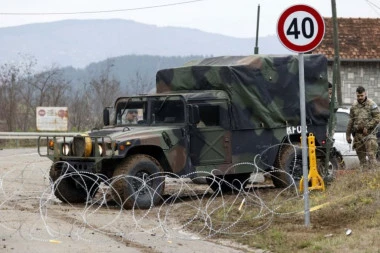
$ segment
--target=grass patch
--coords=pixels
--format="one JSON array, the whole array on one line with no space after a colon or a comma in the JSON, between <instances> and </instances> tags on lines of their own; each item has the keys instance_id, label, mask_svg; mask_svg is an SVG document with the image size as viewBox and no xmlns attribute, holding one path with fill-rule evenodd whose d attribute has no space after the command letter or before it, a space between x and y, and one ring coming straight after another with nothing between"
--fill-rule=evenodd
<instances>
[{"instance_id":1,"label":"grass patch","mask_svg":"<svg viewBox=\"0 0 380 253\"><path fill-rule=\"evenodd\" d=\"M231 240L248 246L281 253L282 252L379 252L380 242L377 238L380 234L380 171L351 171L349 173L342 174L323 191L312 191L309 195L311 212L310 216L311 226L305 227L304 204L302 195L298 195L294 190L282 191L278 189L258 189L248 194L230 195L219 196L203 205L204 213L198 212L196 219L188 225L187 229L201 234L206 237ZM196 210L177 210L191 215ZM352 234L346 235L347 229L352 229ZM243 199L245 199L244 207L241 209Z\"/></svg>"}]
</instances>

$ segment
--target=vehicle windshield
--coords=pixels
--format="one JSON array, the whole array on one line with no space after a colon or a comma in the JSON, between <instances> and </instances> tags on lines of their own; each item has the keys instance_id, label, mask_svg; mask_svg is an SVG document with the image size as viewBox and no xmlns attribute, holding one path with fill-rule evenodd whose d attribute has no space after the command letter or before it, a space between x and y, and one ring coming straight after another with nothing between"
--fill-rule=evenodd
<instances>
[{"instance_id":1,"label":"vehicle windshield","mask_svg":"<svg viewBox=\"0 0 380 253\"><path fill-rule=\"evenodd\" d=\"M181 96L150 96L148 97L132 97L119 100L116 106L116 110L115 125L153 125L180 124L185 123L185 104Z\"/></svg>"}]
</instances>

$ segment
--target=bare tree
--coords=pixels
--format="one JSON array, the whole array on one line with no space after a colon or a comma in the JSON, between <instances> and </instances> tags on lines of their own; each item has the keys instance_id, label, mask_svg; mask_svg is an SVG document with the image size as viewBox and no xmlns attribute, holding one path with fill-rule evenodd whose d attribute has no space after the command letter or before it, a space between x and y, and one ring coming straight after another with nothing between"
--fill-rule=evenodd
<instances>
[{"instance_id":1,"label":"bare tree","mask_svg":"<svg viewBox=\"0 0 380 253\"><path fill-rule=\"evenodd\" d=\"M1 118L5 119L7 124L7 130L12 131L16 130L16 126L15 121L16 123L17 101L17 91L18 87L17 86L16 77L18 74L18 70L12 67L8 69L1 68L1 75L0 79L1 85L0 93L1 101ZM1 67L6 67L5 65Z\"/></svg>"},{"instance_id":2,"label":"bare tree","mask_svg":"<svg viewBox=\"0 0 380 253\"><path fill-rule=\"evenodd\" d=\"M62 77L62 71L57 66L53 65L48 69L39 73L34 76L34 80L29 84L35 88L36 92L35 97L35 106L65 106L66 104L67 93L71 90L70 82L66 80Z\"/></svg>"},{"instance_id":3,"label":"bare tree","mask_svg":"<svg viewBox=\"0 0 380 253\"><path fill-rule=\"evenodd\" d=\"M154 88L154 84L153 83L146 75L142 75L139 71L136 71L135 76L131 78L130 79L128 83L127 89L129 94L137 95L138 94L147 94Z\"/></svg>"},{"instance_id":4,"label":"bare tree","mask_svg":"<svg viewBox=\"0 0 380 253\"><path fill-rule=\"evenodd\" d=\"M71 88L68 81L63 78L62 71L57 66L53 65L49 68L46 68L44 71L36 73L29 71L27 76L20 80L20 89L19 93L21 98L20 102L24 106L19 109L19 113L23 115L23 121L20 122L24 131L31 129L35 129L36 123L36 107L41 106L67 106L67 98Z\"/></svg>"},{"instance_id":5,"label":"bare tree","mask_svg":"<svg viewBox=\"0 0 380 253\"><path fill-rule=\"evenodd\" d=\"M90 109L92 104L91 99L87 91L86 84L81 89L77 89L73 94L73 95L69 100L69 128L75 131L84 131L92 128L94 125L92 114L90 113Z\"/></svg>"},{"instance_id":6,"label":"bare tree","mask_svg":"<svg viewBox=\"0 0 380 253\"><path fill-rule=\"evenodd\" d=\"M102 71L98 77L94 77L90 80L88 88L88 94L90 94L90 97L93 102L91 103L92 107L91 106L91 111L94 116L94 126L97 127L102 125L102 113L104 108L113 104L115 100L120 94L120 81L115 78L111 73L111 69L113 65L111 62L107 62L106 68Z\"/></svg>"},{"instance_id":7,"label":"bare tree","mask_svg":"<svg viewBox=\"0 0 380 253\"><path fill-rule=\"evenodd\" d=\"M9 131L24 130L29 127L26 123L28 119L25 119L25 108L27 108L26 104L24 103L22 93L23 87L22 83L27 77L31 75L32 70L36 63L36 60L33 58L28 56L22 55L19 62L6 63L0 66L0 105L2 109L0 112L0 119L4 119L6 122L8 132Z\"/></svg>"},{"instance_id":8,"label":"bare tree","mask_svg":"<svg viewBox=\"0 0 380 253\"><path fill-rule=\"evenodd\" d=\"M104 107L108 107L114 103L116 97L120 96L120 81L115 78L111 73L111 69L113 65L111 62L107 62L107 66L98 74L93 76L88 82L84 82L82 87L76 89L70 98L68 98L69 104L69 127L76 131L83 131L102 126L102 114Z\"/></svg>"},{"instance_id":9,"label":"bare tree","mask_svg":"<svg viewBox=\"0 0 380 253\"><path fill-rule=\"evenodd\" d=\"M120 81L115 78L111 73L111 69L113 65L109 62L105 68L99 75L92 77L89 82L84 84L84 86L71 92L70 81L63 79L63 72L57 66L53 65L40 72L35 71L36 61L24 58L18 63L13 63L0 65L0 105L2 109L0 112L0 120L6 121L6 131L14 131L19 130L24 131L35 130L36 124L36 107L41 106L65 106L69 107L69 129L75 129L79 131L84 131L94 127L100 127L102 123L102 114L103 108L112 105L117 97L120 96Z\"/></svg>"}]
</instances>

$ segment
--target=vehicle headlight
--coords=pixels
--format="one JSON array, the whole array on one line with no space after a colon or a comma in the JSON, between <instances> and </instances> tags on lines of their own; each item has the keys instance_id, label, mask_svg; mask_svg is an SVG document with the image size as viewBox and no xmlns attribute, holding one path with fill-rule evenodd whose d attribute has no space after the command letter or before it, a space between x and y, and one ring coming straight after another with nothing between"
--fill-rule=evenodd
<instances>
[{"instance_id":1,"label":"vehicle headlight","mask_svg":"<svg viewBox=\"0 0 380 253\"><path fill-rule=\"evenodd\" d=\"M102 144L98 144L98 148L100 156L103 156L103 149Z\"/></svg>"},{"instance_id":2,"label":"vehicle headlight","mask_svg":"<svg viewBox=\"0 0 380 253\"><path fill-rule=\"evenodd\" d=\"M70 152L70 148L69 144L65 143L62 145L62 154L67 156L67 154L68 156Z\"/></svg>"}]
</instances>

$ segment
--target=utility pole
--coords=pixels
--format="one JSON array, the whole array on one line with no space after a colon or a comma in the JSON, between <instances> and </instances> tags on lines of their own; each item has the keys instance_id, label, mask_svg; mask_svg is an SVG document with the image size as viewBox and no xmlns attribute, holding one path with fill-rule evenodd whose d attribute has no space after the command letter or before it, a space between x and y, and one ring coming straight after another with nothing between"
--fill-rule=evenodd
<instances>
[{"instance_id":1,"label":"utility pole","mask_svg":"<svg viewBox=\"0 0 380 253\"><path fill-rule=\"evenodd\" d=\"M333 76L333 84L332 82L333 88L333 96L335 95L334 92L336 87L338 104L342 106L342 91L340 73L340 62L339 51L338 30L337 17L336 8L336 4L335 0L331 0L332 6L332 13L333 33L334 54Z\"/></svg>"},{"instance_id":2,"label":"utility pole","mask_svg":"<svg viewBox=\"0 0 380 253\"><path fill-rule=\"evenodd\" d=\"M340 78L340 64L339 51L338 30L336 10L336 5L335 0L331 0L332 8L332 17L333 33L334 55L333 72L332 91L329 108L330 114L328 128L328 136L326 146L325 168L328 172L329 164L329 159L331 148L333 144L333 123L335 120L335 104L336 90L337 92L338 105L342 105L341 79Z\"/></svg>"},{"instance_id":3,"label":"utility pole","mask_svg":"<svg viewBox=\"0 0 380 253\"><path fill-rule=\"evenodd\" d=\"M258 5L257 16L257 20L256 35L256 44L254 50L254 54L258 54L259 53L258 42L259 30L259 26L260 10L260 5Z\"/></svg>"}]
</instances>

